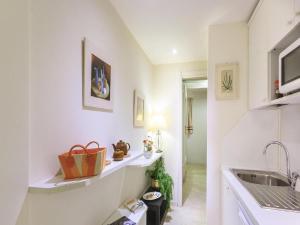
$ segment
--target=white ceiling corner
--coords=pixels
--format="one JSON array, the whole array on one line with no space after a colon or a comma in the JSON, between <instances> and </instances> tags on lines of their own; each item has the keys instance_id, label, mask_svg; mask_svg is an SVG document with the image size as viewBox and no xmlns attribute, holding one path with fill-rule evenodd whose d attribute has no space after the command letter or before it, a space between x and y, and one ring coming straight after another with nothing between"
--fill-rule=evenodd
<instances>
[{"instance_id":1,"label":"white ceiling corner","mask_svg":"<svg viewBox=\"0 0 300 225\"><path fill-rule=\"evenodd\" d=\"M113 5L128 28L153 64L177 63L182 62L202 60L207 60L208 34L208 29L209 25L226 23L247 21L258 0L110 0ZM172 51L175 47L177 54L173 55Z\"/></svg>"}]
</instances>

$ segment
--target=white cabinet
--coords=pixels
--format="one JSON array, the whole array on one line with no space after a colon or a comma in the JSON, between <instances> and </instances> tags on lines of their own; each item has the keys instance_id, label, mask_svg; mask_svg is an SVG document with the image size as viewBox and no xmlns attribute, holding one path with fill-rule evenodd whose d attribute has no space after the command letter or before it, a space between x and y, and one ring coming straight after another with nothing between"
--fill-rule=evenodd
<instances>
[{"instance_id":1,"label":"white cabinet","mask_svg":"<svg viewBox=\"0 0 300 225\"><path fill-rule=\"evenodd\" d=\"M253 109L266 104L269 98L268 95L268 56L267 52L268 46L268 15L265 13L268 11L267 6L263 0L256 10L254 15L249 24L249 105L251 109Z\"/></svg>"},{"instance_id":2,"label":"white cabinet","mask_svg":"<svg viewBox=\"0 0 300 225\"><path fill-rule=\"evenodd\" d=\"M294 7L294 1L296 0L264 0L265 4L268 9L268 18L269 30L268 34L269 38L268 50L270 50L294 27L295 23L295 17L296 13Z\"/></svg>"},{"instance_id":3,"label":"white cabinet","mask_svg":"<svg viewBox=\"0 0 300 225\"><path fill-rule=\"evenodd\" d=\"M223 180L222 189L222 225L241 225L241 223L239 215L239 204L230 186L224 177L223 176L222 182Z\"/></svg>"},{"instance_id":4,"label":"white cabinet","mask_svg":"<svg viewBox=\"0 0 300 225\"><path fill-rule=\"evenodd\" d=\"M294 0L294 5L295 19L294 23L296 24L300 22L300 0Z\"/></svg>"},{"instance_id":5,"label":"white cabinet","mask_svg":"<svg viewBox=\"0 0 300 225\"><path fill-rule=\"evenodd\" d=\"M295 25L295 2L300 0L262 0L258 5L249 23L249 105L250 109L261 107L269 103L270 99L273 82L269 77L268 62L268 53Z\"/></svg>"},{"instance_id":6,"label":"white cabinet","mask_svg":"<svg viewBox=\"0 0 300 225\"><path fill-rule=\"evenodd\" d=\"M241 202L238 199L234 193L231 187L227 181L225 177L223 177L222 182L223 182L222 187L222 225L252 225L257 224L252 221L252 220L247 212L246 208L242 206Z\"/></svg>"}]
</instances>

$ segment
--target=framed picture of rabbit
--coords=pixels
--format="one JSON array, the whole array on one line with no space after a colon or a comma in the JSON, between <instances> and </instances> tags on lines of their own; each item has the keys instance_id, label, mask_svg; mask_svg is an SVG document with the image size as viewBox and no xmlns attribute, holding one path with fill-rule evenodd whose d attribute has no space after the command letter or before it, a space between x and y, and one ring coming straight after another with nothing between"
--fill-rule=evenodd
<instances>
[{"instance_id":1,"label":"framed picture of rabbit","mask_svg":"<svg viewBox=\"0 0 300 225\"><path fill-rule=\"evenodd\" d=\"M216 75L215 79L216 83L215 89L216 99L219 100L233 100L238 99L239 95L239 67L238 63L232 63L228 64L217 64L216 67Z\"/></svg>"},{"instance_id":2,"label":"framed picture of rabbit","mask_svg":"<svg viewBox=\"0 0 300 225\"><path fill-rule=\"evenodd\" d=\"M113 111L113 76L111 64L111 59L108 58L106 54L102 53L105 52L93 43L85 38L83 41L83 107L86 109L106 111Z\"/></svg>"}]
</instances>

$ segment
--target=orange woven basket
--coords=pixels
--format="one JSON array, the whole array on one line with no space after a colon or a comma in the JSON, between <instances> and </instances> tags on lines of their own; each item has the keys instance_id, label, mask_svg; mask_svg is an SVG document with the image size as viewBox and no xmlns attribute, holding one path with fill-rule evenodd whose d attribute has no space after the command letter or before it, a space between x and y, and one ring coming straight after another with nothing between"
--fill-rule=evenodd
<instances>
[{"instance_id":1,"label":"orange woven basket","mask_svg":"<svg viewBox=\"0 0 300 225\"><path fill-rule=\"evenodd\" d=\"M83 177L88 177L97 175L101 173L105 166L106 156L106 148L102 147L100 148L98 143L94 141L90 141L86 146L80 145L73 145L69 151L58 156L62 171L65 179L73 179ZM87 148L92 144L96 144L98 146L95 148Z\"/></svg>"}]
</instances>

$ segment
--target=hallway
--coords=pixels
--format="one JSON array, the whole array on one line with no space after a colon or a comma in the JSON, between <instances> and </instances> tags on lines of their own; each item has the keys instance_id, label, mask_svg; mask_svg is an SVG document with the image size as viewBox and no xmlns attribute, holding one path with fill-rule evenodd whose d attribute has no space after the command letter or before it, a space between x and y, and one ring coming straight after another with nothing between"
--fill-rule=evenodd
<instances>
[{"instance_id":1,"label":"hallway","mask_svg":"<svg viewBox=\"0 0 300 225\"><path fill-rule=\"evenodd\" d=\"M187 165L187 171L186 180L183 187L183 207L172 207L168 214L164 224L167 225L206 225L206 167L198 165L193 165L189 164L191 165Z\"/></svg>"}]
</instances>

